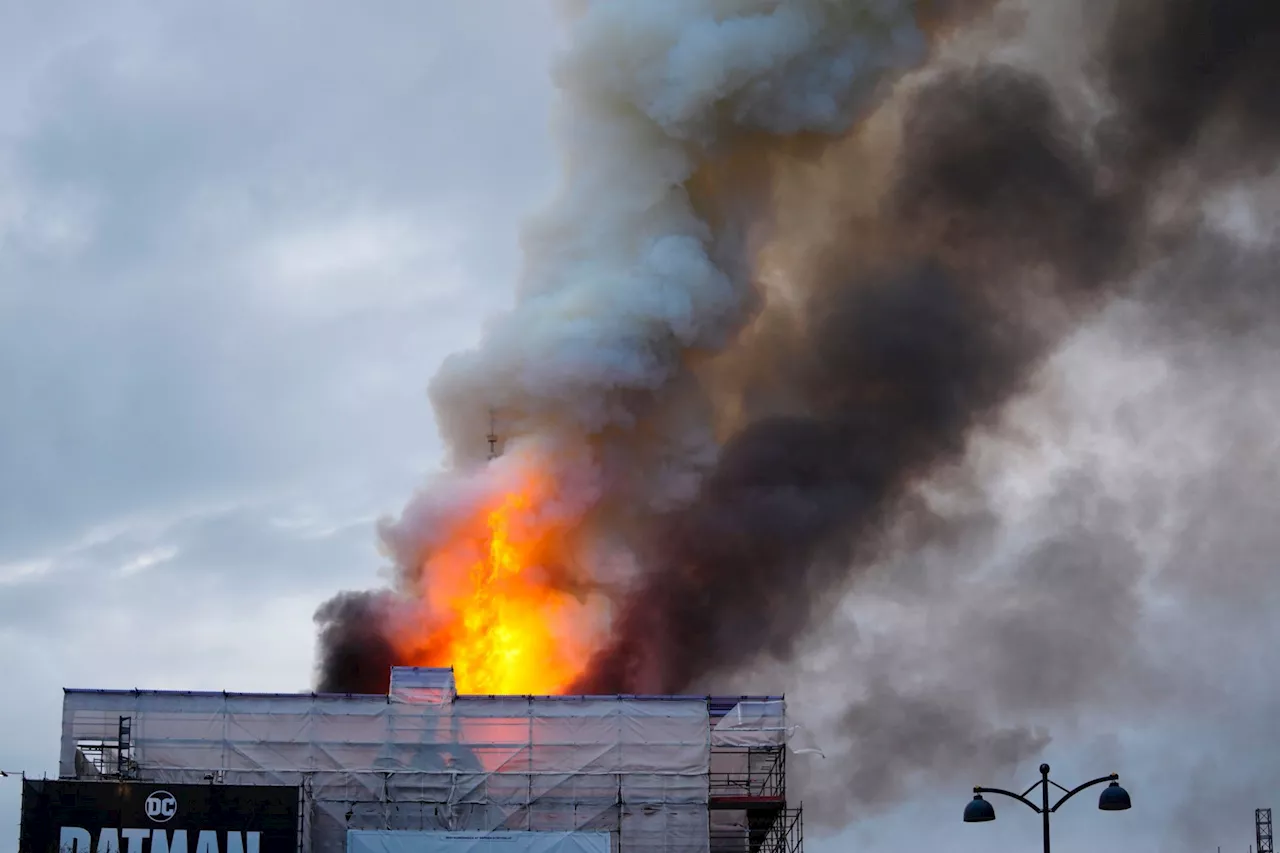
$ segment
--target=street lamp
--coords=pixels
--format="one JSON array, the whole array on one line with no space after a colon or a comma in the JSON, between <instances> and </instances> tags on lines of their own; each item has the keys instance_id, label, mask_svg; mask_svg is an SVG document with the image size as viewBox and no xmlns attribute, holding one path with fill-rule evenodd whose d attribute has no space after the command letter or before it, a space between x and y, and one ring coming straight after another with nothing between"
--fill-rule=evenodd
<instances>
[{"instance_id":1,"label":"street lamp","mask_svg":"<svg viewBox=\"0 0 1280 853\"><path fill-rule=\"evenodd\" d=\"M991 803L981 796L985 793L1000 794L1018 800L1043 816L1043 853L1050 853L1050 814L1057 811L1064 803L1076 794L1088 788L1107 782L1111 783L1100 793L1098 807L1101 811L1123 811L1131 808L1130 794L1118 783L1118 774L1113 773L1090 781L1069 790L1049 779L1049 764L1042 764L1039 769L1043 778L1020 795L1007 790L983 787L974 787L974 799L965 807L963 820L968 823L987 822L995 819L995 810ZM1038 806L1026 797L1037 787L1042 787L1042 805ZM1065 793L1052 807L1049 800L1049 785Z\"/></svg>"}]
</instances>

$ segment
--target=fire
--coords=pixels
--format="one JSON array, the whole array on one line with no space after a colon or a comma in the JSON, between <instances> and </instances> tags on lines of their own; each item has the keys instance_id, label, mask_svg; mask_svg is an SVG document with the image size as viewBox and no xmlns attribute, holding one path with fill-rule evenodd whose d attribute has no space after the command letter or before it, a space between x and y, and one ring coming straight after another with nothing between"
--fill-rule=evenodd
<instances>
[{"instance_id":1,"label":"fire","mask_svg":"<svg viewBox=\"0 0 1280 853\"><path fill-rule=\"evenodd\" d=\"M570 594L551 567L562 552L567 531L564 525L546 521L537 511L548 496L548 484L533 476L518 489L507 493L450 532L445 545L433 551L422 566L423 618L400 638L401 654L415 666L453 666L458 692L469 694L557 694L569 686L581 672L590 651L585 635L587 604Z\"/></svg>"}]
</instances>

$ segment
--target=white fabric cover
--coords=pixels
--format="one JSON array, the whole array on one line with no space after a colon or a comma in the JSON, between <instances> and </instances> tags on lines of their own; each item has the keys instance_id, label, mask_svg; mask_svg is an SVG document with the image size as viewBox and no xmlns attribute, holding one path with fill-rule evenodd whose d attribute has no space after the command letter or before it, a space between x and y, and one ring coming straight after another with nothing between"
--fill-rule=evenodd
<instances>
[{"instance_id":1,"label":"white fabric cover","mask_svg":"<svg viewBox=\"0 0 1280 853\"><path fill-rule=\"evenodd\" d=\"M609 832L487 832L378 831L352 830L347 833L347 853L611 853L611 838Z\"/></svg>"},{"instance_id":2,"label":"white fabric cover","mask_svg":"<svg viewBox=\"0 0 1280 853\"><path fill-rule=\"evenodd\" d=\"M760 747L781 746L786 743L789 733L786 722L785 700L744 700L737 703L712 729L711 744L716 747Z\"/></svg>"},{"instance_id":3,"label":"white fabric cover","mask_svg":"<svg viewBox=\"0 0 1280 853\"><path fill-rule=\"evenodd\" d=\"M389 695L392 702L438 705L451 703L457 696L454 674L452 668L433 668L396 666L391 668Z\"/></svg>"},{"instance_id":4,"label":"white fabric cover","mask_svg":"<svg viewBox=\"0 0 1280 853\"><path fill-rule=\"evenodd\" d=\"M115 691L66 691L60 774L74 777L77 741L115 737L120 715L132 716L133 757L144 780L198 784L219 770L226 784L301 784L308 807L303 850L318 853L343 853L348 829L460 831L600 831L618 833L618 851L660 850L664 853L707 853L707 812L711 730L705 700L613 697L460 697L446 704L394 701L385 696L265 695Z\"/></svg>"}]
</instances>

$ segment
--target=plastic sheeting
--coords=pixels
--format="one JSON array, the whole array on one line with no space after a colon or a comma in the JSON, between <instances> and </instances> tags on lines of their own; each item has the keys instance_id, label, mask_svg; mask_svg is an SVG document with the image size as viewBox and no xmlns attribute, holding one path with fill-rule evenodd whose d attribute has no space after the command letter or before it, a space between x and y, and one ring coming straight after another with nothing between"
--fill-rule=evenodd
<instances>
[{"instance_id":1,"label":"plastic sheeting","mask_svg":"<svg viewBox=\"0 0 1280 853\"><path fill-rule=\"evenodd\" d=\"M790 733L786 724L785 701L780 699L756 700L742 699L713 726L710 743L714 747L735 747L758 748L785 745Z\"/></svg>"},{"instance_id":2,"label":"plastic sheeting","mask_svg":"<svg viewBox=\"0 0 1280 853\"><path fill-rule=\"evenodd\" d=\"M445 705L455 700L457 695L453 669L396 666L391 668L389 695L391 701L396 702L437 705Z\"/></svg>"},{"instance_id":3,"label":"plastic sheeting","mask_svg":"<svg viewBox=\"0 0 1280 853\"><path fill-rule=\"evenodd\" d=\"M616 833L620 852L706 853L708 846L708 776L711 730L704 699L603 697L460 697L449 703L394 701L385 696L263 695L114 691L67 691L64 702L61 774L74 777L78 742L114 738L122 714L132 721L132 757L143 780L197 784L211 776L227 784L301 784L310 805L303 850L342 853L348 829L463 831L598 831Z\"/></svg>"},{"instance_id":4,"label":"plastic sheeting","mask_svg":"<svg viewBox=\"0 0 1280 853\"><path fill-rule=\"evenodd\" d=\"M347 853L611 853L611 835L606 832L494 832L488 833L468 832L462 833L395 831L369 831L351 830L347 837Z\"/></svg>"}]
</instances>

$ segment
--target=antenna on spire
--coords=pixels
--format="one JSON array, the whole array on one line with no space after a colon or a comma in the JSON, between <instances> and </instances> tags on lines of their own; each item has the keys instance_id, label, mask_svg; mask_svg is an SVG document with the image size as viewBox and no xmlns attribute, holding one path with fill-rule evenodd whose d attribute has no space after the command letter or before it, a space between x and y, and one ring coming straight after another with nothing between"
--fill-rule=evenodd
<instances>
[{"instance_id":1,"label":"antenna on spire","mask_svg":"<svg viewBox=\"0 0 1280 853\"><path fill-rule=\"evenodd\" d=\"M496 433L496 416L494 411L491 407L489 411L490 425L487 440L489 444L489 460L495 459L499 454L497 448L498 436Z\"/></svg>"}]
</instances>

